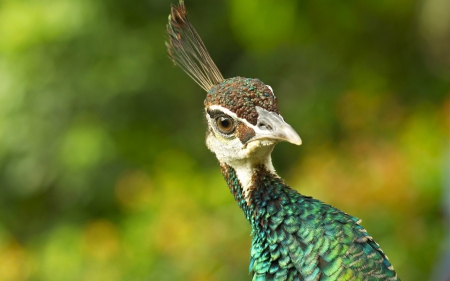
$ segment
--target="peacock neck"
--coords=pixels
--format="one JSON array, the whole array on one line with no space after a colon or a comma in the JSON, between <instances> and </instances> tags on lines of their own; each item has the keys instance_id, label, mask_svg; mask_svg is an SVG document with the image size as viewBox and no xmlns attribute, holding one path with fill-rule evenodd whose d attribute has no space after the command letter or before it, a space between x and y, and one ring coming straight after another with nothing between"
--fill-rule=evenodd
<instances>
[{"instance_id":1,"label":"peacock neck","mask_svg":"<svg viewBox=\"0 0 450 281\"><path fill-rule=\"evenodd\" d=\"M243 211L245 216L252 225L254 231L258 231L261 226L261 219L263 219L265 211L265 207L269 200L278 200L288 195L290 188L285 185L282 179L277 176L272 166L268 167L262 164L254 166L247 171L248 175L244 176L243 175L242 167L240 173L233 167L225 163L221 163L221 170L223 175L236 202Z\"/></svg>"},{"instance_id":2,"label":"peacock neck","mask_svg":"<svg viewBox=\"0 0 450 281\"><path fill-rule=\"evenodd\" d=\"M251 206L247 202L247 198L246 198L244 189L240 179L239 179L235 169L231 166L222 162L220 165L222 174L223 175L232 194L235 200L239 206L243 211L246 218L251 222Z\"/></svg>"}]
</instances>

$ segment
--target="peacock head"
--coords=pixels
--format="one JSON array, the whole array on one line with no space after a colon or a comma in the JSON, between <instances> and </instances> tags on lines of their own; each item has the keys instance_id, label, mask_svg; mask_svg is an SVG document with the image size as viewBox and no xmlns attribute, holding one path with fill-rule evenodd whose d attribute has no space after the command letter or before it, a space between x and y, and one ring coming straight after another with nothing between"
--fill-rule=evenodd
<instances>
[{"instance_id":1,"label":"peacock head","mask_svg":"<svg viewBox=\"0 0 450 281\"><path fill-rule=\"evenodd\" d=\"M206 142L209 149L215 153L220 162L231 163L260 155L264 157L271 151L276 143L280 141L287 141L297 145L301 145L301 139L291 126L284 121L277 108L277 100L271 87L257 79L234 77L223 81L210 89L205 100L205 113L208 124Z\"/></svg>"},{"instance_id":2,"label":"peacock head","mask_svg":"<svg viewBox=\"0 0 450 281\"><path fill-rule=\"evenodd\" d=\"M198 84L208 93L204 103L205 107L205 113L208 124L207 137L206 142L209 149L215 153L219 161L230 164L234 161L240 161L250 158L254 159L259 157L264 158L271 152L275 144L280 141L287 141L297 145L301 145L301 139L291 126L287 124L279 113L277 106L277 100L271 87L256 79L237 77L224 79L208 52L200 37L188 20L186 8L182 0L177 6L172 6L167 32L170 40L166 43L170 56L175 64L179 66Z\"/></svg>"}]
</instances>

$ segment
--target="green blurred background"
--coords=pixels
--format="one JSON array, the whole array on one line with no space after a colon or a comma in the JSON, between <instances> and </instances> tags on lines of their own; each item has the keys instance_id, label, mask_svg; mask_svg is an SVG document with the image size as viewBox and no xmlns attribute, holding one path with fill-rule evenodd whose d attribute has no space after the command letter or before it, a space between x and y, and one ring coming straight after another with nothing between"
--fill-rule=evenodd
<instances>
[{"instance_id":1,"label":"green blurred background","mask_svg":"<svg viewBox=\"0 0 450 281\"><path fill-rule=\"evenodd\" d=\"M164 44L167 18L172 0L1 0L0 5L0 280L248 280L250 227L225 185L214 156L204 146L203 91L168 59ZM448 238L443 205L446 159L449 150L450 102L450 2L446 0L396 1L239 0L217 1L186 0L190 18L225 77L239 76L259 78L275 90L282 115L299 133L303 140L301 148L283 143L277 146L273 155L275 167L293 188L322 200L362 219L363 225L382 246L403 280L431 280Z\"/></svg>"}]
</instances>

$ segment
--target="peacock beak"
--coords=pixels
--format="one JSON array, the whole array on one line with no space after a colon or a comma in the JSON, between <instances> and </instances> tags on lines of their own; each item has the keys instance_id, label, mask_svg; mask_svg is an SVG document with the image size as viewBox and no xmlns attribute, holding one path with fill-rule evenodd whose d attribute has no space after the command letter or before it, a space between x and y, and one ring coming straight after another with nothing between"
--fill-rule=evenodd
<instances>
[{"instance_id":1,"label":"peacock beak","mask_svg":"<svg viewBox=\"0 0 450 281\"><path fill-rule=\"evenodd\" d=\"M301 139L295 130L288 124L284 120L280 115L274 112L268 111L261 107L256 106L256 108L258 115L257 123L255 127L255 136L249 141L257 140L266 139L282 141L286 141L300 146L302 142Z\"/></svg>"}]
</instances>

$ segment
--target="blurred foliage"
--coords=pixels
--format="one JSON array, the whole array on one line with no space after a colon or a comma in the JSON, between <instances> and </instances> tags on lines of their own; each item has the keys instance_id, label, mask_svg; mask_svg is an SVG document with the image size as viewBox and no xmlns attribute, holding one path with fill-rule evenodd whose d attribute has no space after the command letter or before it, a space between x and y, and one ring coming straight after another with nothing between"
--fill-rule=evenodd
<instances>
[{"instance_id":1,"label":"blurred foliage","mask_svg":"<svg viewBox=\"0 0 450 281\"><path fill-rule=\"evenodd\" d=\"M170 1L78 0L5 0L0 3L0 280L250 280L247 273L250 239L250 227L233 200L221 176L214 157L204 146L203 100L205 93L168 60L164 44ZM275 89L283 116L298 131L304 142L301 148L281 143L274 151L275 167L291 186L363 219L363 224L381 245L404 280L425 280L429 278L444 246L445 228L441 210L445 154L449 146L450 107L450 8L447 0L397 1L343 1L247 0L211 1L189 0L186 4L193 22L225 77L240 76L259 78Z\"/></svg>"}]
</instances>

